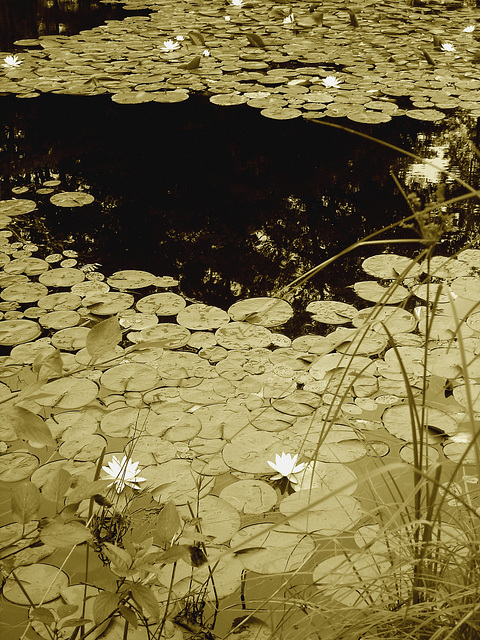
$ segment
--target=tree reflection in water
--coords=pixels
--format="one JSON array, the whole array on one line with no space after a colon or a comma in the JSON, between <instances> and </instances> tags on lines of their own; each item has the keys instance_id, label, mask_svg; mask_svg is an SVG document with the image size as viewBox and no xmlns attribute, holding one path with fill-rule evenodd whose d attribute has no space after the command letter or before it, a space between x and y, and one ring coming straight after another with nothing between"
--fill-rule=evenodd
<instances>
[{"instance_id":1,"label":"tree reflection in water","mask_svg":"<svg viewBox=\"0 0 480 640\"><path fill-rule=\"evenodd\" d=\"M77 97L48 95L29 102L3 98L5 115L0 133L1 198L10 198L12 186L33 184L38 188L44 180L58 176L64 190L88 189L97 202L79 210L55 209L47 197L32 191L26 195L41 203L37 215L27 232L35 242L48 242L53 251L73 245L88 262L101 262L106 274L122 268L140 268L160 274L180 275L183 291L195 299L225 307L240 297L268 294L368 233L410 214L389 174L391 166L410 191L417 191L426 202L432 198L432 186L417 179L408 167L413 164L389 149L348 133L301 120L281 122L265 119L248 106L221 108L198 96L178 104L116 105L106 96ZM449 164L465 179L477 182L478 166L468 143L473 124L453 117L446 124L432 125L396 118L391 123L366 130L382 139L428 157L440 145ZM298 293L298 305L317 296L345 299L344 287L360 276L360 257L369 254L365 251L344 258L340 266L329 267ZM477 204L471 201L459 208L459 230L445 241L445 252L478 235ZM458 188L447 179L447 187L454 193ZM393 250L405 253L401 246Z\"/></svg>"}]
</instances>

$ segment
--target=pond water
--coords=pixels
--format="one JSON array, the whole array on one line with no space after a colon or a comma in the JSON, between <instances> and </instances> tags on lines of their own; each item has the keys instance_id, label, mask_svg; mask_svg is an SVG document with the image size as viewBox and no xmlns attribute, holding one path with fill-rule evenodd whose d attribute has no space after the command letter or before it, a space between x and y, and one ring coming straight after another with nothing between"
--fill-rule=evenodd
<instances>
[{"instance_id":1,"label":"pond water","mask_svg":"<svg viewBox=\"0 0 480 640\"><path fill-rule=\"evenodd\" d=\"M416 163L377 143L319 124L301 121L279 122L265 119L246 106L224 108L213 105L198 95L181 104L117 105L104 96L75 97L45 95L35 100L2 99L3 122L0 131L0 198L18 197L11 189L26 187L22 197L34 198L39 209L22 220L20 231L24 239L44 246L43 251L77 250L84 262L99 262L103 273L135 268L179 277L183 293L193 298L225 308L241 297L269 294L365 235L410 214L389 173L391 168L398 173L408 192L416 191L424 201L432 200L438 175L430 179L423 163ZM476 157L465 148L465 132L472 133L468 120L429 125L394 120L392 124L376 127L372 133L380 139L428 156L446 155L441 162L453 172L475 181ZM332 267L298 293L299 306L315 296L345 295L344 284L355 280L360 258L368 254L366 249L345 258L341 272ZM96 202L76 209L58 208L50 203L51 192L43 193L43 183L53 178L61 180L60 191L84 190L93 195ZM447 252L471 239L477 231L476 205L471 201L458 208L458 231L447 236L443 247ZM451 195L459 191L449 177Z\"/></svg>"},{"instance_id":2,"label":"pond water","mask_svg":"<svg viewBox=\"0 0 480 640\"><path fill-rule=\"evenodd\" d=\"M58 34L68 36L102 23L107 20L118 20L130 15L147 15L147 10L137 9L127 10L118 2L110 2L106 0L1 0L0 5L0 51L20 50L19 46L15 48L14 41L35 39L41 36Z\"/></svg>"},{"instance_id":3,"label":"pond water","mask_svg":"<svg viewBox=\"0 0 480 640\"><path fill-rule=\"evenodd\" d=\"M36 243L40 259L69 250L78 253L79 264L100 263L98 270L107 276L125 268L178 278L184 300L172 293L169 300L191 309L193 300L226 309L241 299L275 294L280 288L365 235L410 214L389 173L392 169L406 190L427 203L435 199L440 172L371 140L315 122L269 120L245 105L218 107L199 94L177 104L116 104L107 96L42 95L34 100L0 96L0 201L18 197L35 201L38 208L16 219L11 226L19 241ZM322 411L334 405L328 385L322 386L329 358L342 353L342 340L321 366L316 364L324 349L323 334L334 329L334 324L314 322L304 307L312 300L356 301L358 309L371 303L345 288L366 277L360 266L364 258L380 250L366 247L329 268L294 293L294 318L281 332L305 340L292 349L261 341L268 330L252 325L262 339L251 351L241 335L236 346L219 334L218 345L211 342L217 319L184 317L175 327L182 340L192 327L193 340L124 353L110 365L94 367L87 376L74 379L82 391L40 389L36 410L47 417L61 445L39 453L38 442L18 454L22 462L33 464L39 486L49 477L50 454L82 468L81 481L89 477L105 442L109 459L132 439L132 413L154 416L134 455L154 490L139 502L138 528L145 526L144 508L170 495L188 521L185 500L195 501L199 487L188 485L187 499L178 469L198 472L206 488L202 523L218 544L240 544L249 526L263 526L302 508L301 499L277 493L269 505L262 501L273 490L266 461L279 451L302 451L305 461L318 456L314 446L319 434L303 417L321 415L314 427L323 424ZM318 468L340 469L328 492L382 465L381 457L412 462L408 416L395 414L408 406L389 350L383 334L378 350L365 348L363 365L379 367L371 392L372 377L348 392L339 427L318 457ZM394 500L388 483L377 494L365 480L354 497L346 493L328 516L314 512L315 523L292 519L300 533L281 531L261 567L247 555L232 558L218 585L226 592L216 633L226 635L232 619L242 612L238 586L245 567L249 574L242 605L268 619L269 595L281 587L283 578L269 575L277 554L290 567L290 554L300 565L313 547L312 532L318 552L296 578L305 599L302 581L326 557L331 538L358 551L364 531L354 542L350 529L368 514L368 525L375 508ZM395 117L389 124L357 129L423 156L435 158L439 165L474 185L478 183L478 162L467 141L476 139L475 121L455 114L434 125ZM453 398L444 393L442 376L456 380L459 370L439 357L433 374L426 375L430 401L441 416L430 439L427 458L440 455L449 469L460 455L446 435L456 435L458 425L444 415L464 401L461 391ZM472 199L455 209L455 228L440 244L439 251L446 255L479 238L478 204ZM33 343L24 339L14 357L22 371L15 383L3 369L2 394L32 382ZM58 317L43 330L60 350L68 366L84 363L85 353L61 340ZM66 313L78 317L71 328L82 336L100 319L89 313L99 302L78 301ZM415 317L406 310L398 320L405 348L422 343ZM252 480L262 496L257 511L240 506L237 483ZM94 202L78 207L57 206L49 199L62 191L91 194ZM83 558L76 556L65 566L72 583L83 578ZM58 285L47 262L39 279L53 292ZM401 489L411 481L411 466L406 463L396 479ZM162 441L166 425L181 419L181 429ZM450 177L445 180L447 197L463 192ZM408 249L397 246L394 253L415 255L421 245ZM462 273L475 274L476 258L470 258ZM65 551L61 550L45 562L62 562ZM391 236L413 238L414 232L404 229ZM169 321L154 326L154 332L173 328ZM13 435L11 448L28 447ZM471 344L479 334L472 317ZM14 482L1 485L8 499ZM273 408L273 419L262 421L263 413ZM20 626L25 618L25 609L16 610ZM79 268L70 270L69 277L82 278ZM301 637L293 621L290 637ZM416 370L411 372L413 385L419 384ZM281 617L281 602L271 619ZM152 453L153 439L163 447ZM335 384L345 384L340 370ZM133 287L137 303L143 294ZM409 350L405 362L416 362ZM132 345L139 336L130 330ZM8 478L8 464L0 470ZM104 570L99 561L92 569ZM439 346L445 336L439 329ZM378 458L364 444L372 445Z\"/></svg>"}]
</instances>

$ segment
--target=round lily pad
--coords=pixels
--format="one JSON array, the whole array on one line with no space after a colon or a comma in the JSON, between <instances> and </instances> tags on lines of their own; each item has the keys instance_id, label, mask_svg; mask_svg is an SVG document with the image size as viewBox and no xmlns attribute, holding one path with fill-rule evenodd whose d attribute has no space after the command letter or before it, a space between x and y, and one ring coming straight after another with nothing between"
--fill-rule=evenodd
<instances>
[{"instance_id":1,"label":"round lily pad","mask_svg":"<svg viewBox=\"0 0 480 640\"><path fill-rule=\"evenodd\" d=\"M400 404L386 409L382 416L382 420L387 430L393 435L400 439L410 442L413 440L411 415L409 406L405 404ZM438 409L429 407L427 416L428 426L436 432L443 434L454 435L458 429L458 425L455 419L447 413ZM421 412L421 407L417 407L417 412ZM417 424L414 428L418 429Z\"/></svg>"},{"instance_id":2,"label":"round lily pad","mask_svg":"<svg viewBox=\"0 0 480 640\"><path fill-rule=\"evenodd\" d=\"M34 564L17 567L15 570L16 580L10 575L7 579L2 590L4 597L9 601L19 605L38 605L42 602L49 602L60 596L62 590L68 586L68 575L55 566L41 563ZM19 585L17 580L22 583L23 590Z\"/></svg>"},{"instance_id":3,"label":"round lily pad","mask_svg":"<svg viewBox=\"0 0 480 640\"><path fill-rule=\"evenodd\" d=\"M68 292L62 292L58 293L49 294L39 299L37 304L40 307L47 310L75 310L81 305L81 296Z\"/></svg>"},{"instance_id":4,"label":"round lily pad","mask_svg":"<svg viewBox=\"0 0 480 640\"><path fill-rule=\"evenodd\" d=\"M272 525L267 523L246 526L233 536L230 544L233 550L237 551L242 550L255 549L242 553L239 557L245 569L262 574L274 574L295 571L299 570L313 552L315 545L312 538L299 533L287 525L278 525L272 531Z\"/></svg>"},{"instance_id":5,"label":"round lily pad","mask_svg":"<svg viewBox=\"0 0 480 640\"><path fill-rule=\"evenodd\" d=\"M50 268L49 263L45 260L33 257L25 257L23 258L19 258L12 260L7 264L5 265L3 270L7 273L16 274L24 273L29 276L42 274Z\"/></svg>"},{"instance_id":6,"label":"round lily pad","mask_svg":"<svg viewBox=\"0 0 480 640\"><path fill-rule=\"evenodd\" d=\"M215 334L216 339L218 344L228 349L242 349L262 347L266 347L270 345L272 341L272 333L265 327L244 322L230 322L229 324L218 329Z\"/></svg>"},{"instance_id":7,"label":"round lily pad","mask_svg":"<svg viewBox=\"0 0 480 640\"><path fill-rule=\"evenodd\" d=\"M229 93L225 94L221 94L215 95L210 96L209 101L217 105L227 106L238 105L243 104L247 102L247 98L241 95L233 93Z\"/></svg>"},{"instance_id":8,"label":"round lily pad","mask_svg":"<svg viewBox=\"0 0 480 640\"><path fill-rule=\"evenodd\" d=\"M34 454L17 451L0 455L0 481L5 482L17 482L28 479L35 470L39 467L40 461Z\"/></svg>"},{"instance_id":9,"label":"round lily pad","mask_svg":"<svg viewBox=\"0 0 480 640\"><path fill-rule=\"evenodd\" d=\"M47 287L40 283L28 282L16 284L13 284L7 287L1 292L0 296L3 300L10 301L15 301L21 303L29 303L37 301L48 293Z\"/></svg>"},{"instance_id":10,"label":"round lily pad","mask_svg":"<svg viewBox=\"0 0 480 640\"><path fill-rule=\"evenodd\" d=\"M135 391L145 391L153 388L158 380L158 375L156 369L146 364L130 363L128 364L121 364L108 369L102 374L101 381L102 385L111 390L116 392Z\"/></svg>"},{"instance_id":11,"label":"round lily pad","mask_svg":"<svg viewBox=\"0 0 480 640\"><path fill-rule=\"evenodd\" d=\"M85 278L85 273L78 269L62 267L52 269L44 273L39 276L39 282L47 286L64 287L71 287L76 284L82 282Z\"/></svg>"},{"instance_id":12,"label":"round lily pad","mask_svg":"<svg viewBox=\"0 0 480 640\"><path fill-rule=\"evenodd\" d=\"M23 199L12 199L8 200L0 200L0 214L4 215L13 216L23 215L31 212L35 210L37 206L35 202L31 200Z\"/></svg>"},{"instance_id":13,"label":"round lily pad","mask_svg":"<svg viewBox=\"0 0 480 640\"><path fill-rule=\"evenodd\" d=\"M45 384L35 393L34 398L37 403L43 406L51 407L55 406L59 408L68 409L76 409L87 405L96 398L98 391L98 387L95 382L87 378L81 378L69 377L52 381Z\"/></svg>"},{"instance_id":14,"label":"round lily pad","mask_svg":"<svg viewBox=\"0 0 480 640\"><path fill-rule=\"evenodd\" d=\"M28 342L38 337L41 332L41 328L39 324L30 320L17 319L15 320L6 320L0 321L0 345L16 345Z\"/></svg>"},{"instance_id":15,"label":"round lily pad","mask_svg":"<svg viewBox=\"0 0 480 640\"><path fill-rule=\"evenodd\" d=\"M388 288L381 285L375 281L363 281L361 282L356 282L353 287L358 296L366 300L374 302L381 302L389 304L395 304L403 301L410 295L407 289L400 285Z\"/></svg>"},{"instance_id":16,"label":"round lily pad","mask_svg":"<svg viewBox=\"0 0 480 640\"><path fill-rule=\"evenodd\" d=\"M261 115L268 118L276 120L289 120L297 118L303 115L300 109L285 107L268 107L261 110Z\"/></svg>"},{"instance_id":17,"label":"round lily pad","mask_svg":"<svg viewBox=\"0 0 480 640\"><path fill-rule=\"evenodd\" d=\"M111 276L107 278L107 282L111 287L123 290L124 289L137 289L152 286L155 282L156 276L146 271L134 270L124 270L115 273Z\"/></svg>"},{"instance_id":18,"label":"round lily pad","mask_svg":"<svg viewBox=\"0 0 480 640\"><path fill-rule=\"evenodd\" d=\"M318 322L329 324L342 324L349 323L354 316L357 315L358 311L354 306L343 302L324 300L310 302L307 306L306 311L312 314L312 318Z\"/></svg>"},{"instance_id":19,"label":"round lily pad","mask_svg":"<svg viewBox=\"0 0 480 640\"><path fill-rule=\"evenodd\" d=\"M69 351L76 351L86 347L86 338L90 330L88 327L72 327L70 328L62 329L56 332L52 337L52 345L59 349Z\"/></svg>"},{"instance_id":20,"label":"round lily pad","mask_svg":"<svg viewBox=\"0 0 480 640\"><path fill-rule=\"evenodd\" d=\"M96 294L88 294L82 302L82 306L86 307L92 314L103 316L109 316L130 308L134 302L134 296L131 294L120 292L114 292L108 291L108 292Z\"/></svg>"},{"instance_id":21,"label":"round lily pad","mask_svg":"<svg viewBox=\"0 0 480 640\"><path fill-rule=\"evenodd\" d=\"M146 478L146 486L152 487L150 490L154 496L161 497L162 502L168 502L170 499L178 505L182 505L199 500L198 498L208 494L213 488L215 481L214 477L208 478L205 476L200 477L192 470L190 461L182 459L174 459L154 466L150 466L142 469L142 477Z\"/></svg>"},{"instance_id":22,"label":"round lily pad","mask_svg":"<svg viewBox=\"0 0 480 640\"><path fill-rule=\"evenodd\" d=\"M164 103L175 103L184 101L189 98L189 92L186 90L182 90L173 90L159 91L155 92L154 101Z\"/></svg>"},{"instance_id":23,"label":"round lily pad","mask_svg":"<svg viewBox=\"0 0 480 640\"><path fill-rule=\"evenodd\" d=\"M176 315L186 307L186 300L181 296L172 292L162 292L146 296L137 301L136 306L139 312L150 314L155 314L159 316L165 316Z\"/></svg>"},{"instance_id":24,"label":"round lily pad","mask_svg":"<svg viewBox=\"0 0 480 640\"><path fill-rule=\"evenodd\" d=\"M97 461L107 445L106 439L102 436L97 434L85 433L79 433L73 434L72 432L59 448L59 454L69 459L81 461Z\"/></svg>"},{"instance_id":25,"label":"round lily pad","mask_svg":"<svg viewBox=\"0 0 480 640\"><path fill-rule=\"evenodd\" d=\"M279 507L282 514L286 516L291 527L306 533L317 532L327 536L337 535L352 528L364 514L359 501L347 494L340 493L336 495L326 496L322 490L313 488L298 491L282 500Z\"/></svg>"},{"instance_id":26,"label":"round lily pad","mask_svg":"<svg viewBox=\"0 0 480 640\"><path fill-rule=\"evenodd\" d=\"M282 453L284 446L279 435L266 431L257 431L253 429L244 429L229 442L225 446L223 450L223 457L226 464L234 470L258 474L270 474L271 468L268 464L267 460L275 461L275 456Z\"/></svg>"},{"instance_id":27,"label":"round lily pad","mask_svg":"<svg viewBox=\"0 0 480 640\"><path fill-rule=\"evenodd\" d=\"M157 325L140 331L136 340L138 343L143 342L153 342L157 343L156 346L161 346L166 349L175 349L186 345L191 335L189 330L176 324L170 323L161 323Z\"/></svg>"},{"instance_id":28,"label":"round lily pad","mask_svg":"<svg viewBox=\"0 0 480 640\"><path fill-rule=\"evenodd\" d=\"M181 325L191 330L210 330L217 329L230 322L230 316L224 311L217 307L199 303L195 303L186 307L177 314L177 322Z\"/></svg>"},{"instance_id":29,"label":"round lily pad","mask_svg":"<svg viewBox=\"0 0 480 640\"><path fill-rule=\"evenodd\" d=\"M78 325L81 319L81 315L72 310L68 311L54 311L43 314L39 319L39 324L45 328L58 330Z\"/></svg>"},{"instance_id":30,"label":"round lily pad","mask_svg":"<svg viewBox=\"0 0 480 640\"><path fill-rule=\"evenodd\" d=\"M51 196L50 201L54 205L62 207L80 207L89 204L94 201L94 197L89 194L81 192L62 192Z\"/></svg>"},{"instance_id":31,"label":"round lily pad","mask_svg":"<svg viewBox=\"0 0 480 640\"><path fill-rule=\"evenodd\" d=\"M358 312L356 316L351 320L355 327L360 327L367 324L375 331L381 333L385 333L387 328L391 335L396 335L397 333L413 331L415 329L417 322L413 314L401 308L392 306L384 306L380 307L369 307Z\"/></svg>"},{"instance_id":32,"label":"round lily pad","mask_svg":"<svg viewBox=\"0 0 480 640\"><path fill-rule=\"evenodd\" d=\"M370 275L384 279L395 279L405 272L405 277L417 277L422 271L422 267L416 262L410 258L394 254L390 254L385 253L371 256L365 259L362 264L364 271Z\"/></svg>"},{"instance_id":33,"label":"round lily pad","mask_svg":"<svg viewBox=\"0 0 480 640\"><path fill-rule=\"evenodd\" d=\"M201 518L202 525L201 529L203 534L213 537L212 543L216 544L227 543L240 528L240 515L237 509L229 502L219 497L211 495L207 495L199 500L196 509L196 515ZM184 513L189 518L191 517L189 511ZM188 535L189 526L183 532Z\"/></svg>"},{"instance_id":34,"label":"round lily pad","mask_svg":"<svg viewBox=\"0 0 480 640\"><path fill-rule=\"evenodd\" d=\"M267 512L275 506L278 498L276 491L268 483L258 480L240 480L229 485L221 491L220 497L234 506L237 510L246 514L258 514Z\"/></svg>"},{"instance_id":35,"label":"round lily pad","mask_svg":"<svg viewBox=\"0 0 480 640\"><path fill-rule=\"evenodd\" d=\"M405 112L407 116L413 119L432 122L436 122L444 119L446 114L436 109L431 109L427 108L425 109L410 109Z\"/></svg>"},{"instance_id":36,"label":"round lily pad","mask_svg":"<svg viewBox=\"0 0 480 640\"><path fill-rule=\"evenodd\" d=\"M293 309L289 303L279 298L257 297L239 301L230 306L228 312L233 321L242 321L267 327L273 327L281 325L288 321L293 316Z\"/></svg>"}]
</instances>

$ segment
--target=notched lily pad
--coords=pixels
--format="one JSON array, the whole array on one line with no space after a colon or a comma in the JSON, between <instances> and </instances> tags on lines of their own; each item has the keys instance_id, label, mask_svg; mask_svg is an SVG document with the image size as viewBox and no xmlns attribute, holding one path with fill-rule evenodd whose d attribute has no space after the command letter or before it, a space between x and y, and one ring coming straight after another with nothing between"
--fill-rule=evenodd
<instances>
[{"instance_id":1,"label":"notched lily pad","mask_svg":"<svg viewBox=\"0 0 480 640\"><path fill-rule=\"evenodd\" d=\"M56 206L74 208L84 206L94 201L94 197L90 194L85 193L81 192L62 192L52 196L49 201Z\"/></svg>"}]
</instances>

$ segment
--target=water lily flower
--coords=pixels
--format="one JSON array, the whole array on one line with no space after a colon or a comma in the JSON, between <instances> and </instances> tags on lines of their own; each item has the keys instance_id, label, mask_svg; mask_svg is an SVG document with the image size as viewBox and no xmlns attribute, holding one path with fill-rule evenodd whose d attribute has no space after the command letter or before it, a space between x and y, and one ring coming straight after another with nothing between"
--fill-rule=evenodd
<instances>
[{"instance_id":1,"label":"water lily flower","mask_svg":"<svg viewBox=\"0 0 480 640\"><path fill-rule=\"evenodd\" d=\"M176 38L177 41L184 41L185 39L183 35L177 35ZM164 43L165 45L165 42Z\"/></svg>"},{"instance_id":2,"label":"water lily flower","mask_svg":"<svg viewBox=\"0 0 480 640\"><path fill-rule=\"evenodd\" d=\"M449 43L442 43L441 46L441 50L445 52L455 52L456 50L453 44Z\"/></svg>"},{"instance_id":3,"label":"water lily flower","mask_svg":"<svg viewBox=\"0 0 480 640\"><path fill-rule=\"evenodd\" d=\"M226 16L224 17L225 21L231 21L231 17L230 16Z\"/></svg>"},{"instance_id":4,"label":"water lily flower","mask_svg":"<svg viewBox=\"0 0 480 640\"><path fill-rule=\"evenodd\" d=\"M327 88L336 88L340 85L341 81L340 79L339 79L335 76L328 76L322 80L322 84Z\"/></svg>"},{"instance_id":5,"label":"water lily flower","mask_svg":"<svg viewBox=\"0 0 480 640\"><path fill-rule=\"evenodd\" d=\"M114 479L108 486L116 485L115 486L117 493L121 493L125 487L127 485L134 489L140 489L138 483L146 480L146 479L138 476L138 462L133 463L130 459L124 456L121 463L114 455L112 461L107 466L103 466L102 468L108 476Z\"/></svg>"},{"instance_id":6,"label":"water lily flower","mask_svg":"<svg viewBox=\"0 0 480 640\"><path fill-rule=\"evenodd\" d=\"M3 67L10 68L18 67L23 62L15 55L11 56L7 56L4 58L4 62L2 65Z\"/></svg>"},{"instance_id":7,"label":"water lily flower","mask_svg":"<svg viewBox=\"0 0 480 640\"><path fill-rule=\"evenodd\" d=\"M244 0L231 0L231 5L238 7L239 7L243 6L244 2Z\"/></svg>"},{"instance_id":8,"label":"water lily flower","mask_svg":"<svg viewBox=\"0 0 480 640\"><path fill-rule=\"evenodd\" d=\"M266 461L277 473L270 479L279 480L285 477L291 482L294 483L298 482L294 475L304 470L306 466L306 463L301 463L297 465L298 453L293 456L282 452L282 455L276 454L276 462Z\"/></svg>"},{"instance_id":9,"label":"water lily flower","mask_svg":"<svg viewBox=\"0 0 480 640\"><path fill-rule=\"evenodd\" d=\"M470 33L474 31L475 30L475 26L474 25L470 25L463 29L463 32Z\"/></svg>"},{"instance_id":10,"label":"water lily flower","mask_svg":"<svg viewBox=\"0 0 480 640\"><path fill-rule=\"evenodd\" d=\"M202 54L205 57L209 57L211 55L209 50L207 49L205 49Z\"/></svg>"},{"instance_id":11,"label":"water lily flower","mask_svg":"<svg viewBox=\"0 0 480 640\"><path fill-rule=\"evenodd\" d=\"M291 24L295 22L295 18L293 13L291 13L286 17L284 18L283 23L284 24L289 25L287 24Z\"/></svg>"},{"instance_id":12,"label":"water lily flower","mask_svg":"<svg viewBox=\"0 0 480 640\"><path fill-rule=\"evenodd\" d=\"M171 52L179 48L180 48L180 44L170 39L170 40L165 41L163 42L164 46L161 49L162 51L167 52Z\"/></svg>"}]
</instances>

